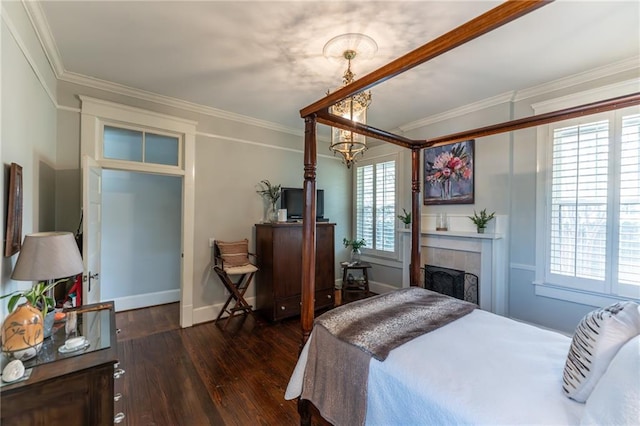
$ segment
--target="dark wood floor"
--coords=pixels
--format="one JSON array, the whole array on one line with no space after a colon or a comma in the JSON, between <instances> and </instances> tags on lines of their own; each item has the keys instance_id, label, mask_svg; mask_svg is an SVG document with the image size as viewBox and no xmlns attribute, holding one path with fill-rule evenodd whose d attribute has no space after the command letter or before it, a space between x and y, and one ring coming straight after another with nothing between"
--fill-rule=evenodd
<instances>
[{"instance_id":1,"label":"dark wood floor","mask_svg":"<svg viewBox=\"0 0 640 426\"><path fill-rule=\"evenodd\" d=\"M123 393L123 399L116 403L116 412L123 411L126 416L124 425L187 425L191 426L210 425L292 425L300 424L295 401L284 401L284 393L297 359L301 335L299 319L286 320L275 324L263 322L256 324L253 318L233 318L226 331L213 323L206 323L183 329L179 328L179 305L176 303L115 314L117 326L122 330L118 337L120 367L127 371L121 379L116 380L115 391ZM323 420L314 418L314 424L327 425Z\"/></svg>"}]
</instances>

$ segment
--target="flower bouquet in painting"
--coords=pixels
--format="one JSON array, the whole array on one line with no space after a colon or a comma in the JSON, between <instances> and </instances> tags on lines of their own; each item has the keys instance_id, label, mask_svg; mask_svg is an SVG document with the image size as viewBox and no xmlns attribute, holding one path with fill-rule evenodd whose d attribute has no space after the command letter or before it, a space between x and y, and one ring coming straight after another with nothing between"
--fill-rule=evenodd
<instances>
[{"instance_id":1,"label":"flower bouquet in painting","mask_svg":"<svg viewBox=\"0 0 640 426\"><path fill-rule=\"evenodd\" d=\"M470 140L454 144L425 149L424 156L424 184L424 204L474 204L474 174L473 169L474 141Z\"/></svg>"}]
</instances>

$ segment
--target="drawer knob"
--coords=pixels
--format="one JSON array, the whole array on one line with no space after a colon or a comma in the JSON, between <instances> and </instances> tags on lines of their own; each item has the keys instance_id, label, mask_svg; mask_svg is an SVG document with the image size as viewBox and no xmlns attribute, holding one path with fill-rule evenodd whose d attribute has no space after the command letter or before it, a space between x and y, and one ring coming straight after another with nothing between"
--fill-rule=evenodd
<instances>
[{"instance_id":1,"label":"drawer knob","mask_svg":"<svg viewBox=\"0 0 640 426\"><path fill-rule=\"evenodd\" d=\"M285 306L281 306L281 310L284 310L282 311L286 310Z\"/></svg>"},{"instance_id":2,"label":"drawer knob","mask_svg":"<svg viewBox=\"0 0 640 426\"><path fill-rule=\"evenodd\" d=\"M122 393L116 393L114 396L114 402L118 402L121 398L122 400Z\"/></svg>"},{"instance_id":3,"label":"drawer knob","mask_svg":"<svg viewBox=\"0 0 640 426\"><path fill-rule=\"evenodd\" d=\"M114 424L116 424L120 423L124 420L125 416L126 415L122 412L118 412L114 417Z\"/></svg>"},{"instance_id":4,"label":"drawer knob","mask_svg":"<svg viewBox=\"0 0 640 426\"><path fill-rule=\"evenodd\" d=\"M125 370L120 368L119 368L114 371L114 379L118 379L123 375L125 374Z\"/></svg>"},{"instance_id":5,"label":"drawer knob","mask_svg":"<svg viewBox=\"0 0 640 426\"><path fill-rule=\"evenodd\" d=\"M331 299L332 297L329 293L327 296L328 299Z\"/></svg>"}]
</instances>

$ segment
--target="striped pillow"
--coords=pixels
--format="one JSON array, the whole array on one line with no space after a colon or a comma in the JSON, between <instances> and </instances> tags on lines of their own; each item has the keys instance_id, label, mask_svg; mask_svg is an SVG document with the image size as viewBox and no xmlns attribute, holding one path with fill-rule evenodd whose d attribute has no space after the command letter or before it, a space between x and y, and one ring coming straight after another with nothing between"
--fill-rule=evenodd
<instances>
[{"instance_id":1,"label":"striped pillow","mask_svg":"<svg viewBox=\"0 0 640 426\"><path fill-rule=\"evenodd\" d=\"M216 243L218 247L225 268L230 267L235 267L244 266L250 264L248 257L248 238L240 241L230 242L217 241Z\"/></svg>"},{"instance_id":2,"label":"striped pillow","mask_svg":"<svg viewBox=\"0 0 640 426\"><path fill-rule=\"evenodd\" d=\"M637 303L630 302L619 302L605 308L595 310L587 314L578 325L574 334L566 362L563 375L563 390L568 397L579 402L585 402L601 377L608 367L611 360L625 343L640 333L640 316Z\"/></svg>"}]
</instances>

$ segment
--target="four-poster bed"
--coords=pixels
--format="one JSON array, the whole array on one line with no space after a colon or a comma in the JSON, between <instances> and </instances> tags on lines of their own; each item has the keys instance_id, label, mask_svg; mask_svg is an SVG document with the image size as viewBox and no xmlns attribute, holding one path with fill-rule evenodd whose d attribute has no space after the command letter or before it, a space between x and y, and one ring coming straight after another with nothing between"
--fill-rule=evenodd
<instances>
[{"instance_id":1,"label":"four-poster bed","mask_svg":"<svg viewBox=\"0 0 640 426\"><path fill-rule=\"evenodd\" d=\"M316 127L318 123L347 130L406 148L411 149L411 188L412 216L417 219L411 225L410 286L421 286L420 278L420 153L423 148L450 144L462 141L546 124L562 120L640 104L640 92L620 97L502 123L435 138L420 140L411 139L333 115L329 111L333 104L396 76L539 8L550 2L541 0L522 1L510 0L474 19L330 94L299 111L305 123L304 174L304 193L302 299L301 315L302 343L307 343L314 324L314 303L313 298L315 287L314 279L315 263L316 222L315 205L317 155L316 150ZM299 404L302 423L308 424L310 420L307 400L300 399ZM566 349L566 342L561 342L559 346ZM485 313L473 313L475 318ZM468 321L469 314L461 320Z\"/></svg>"}]
</instances>

